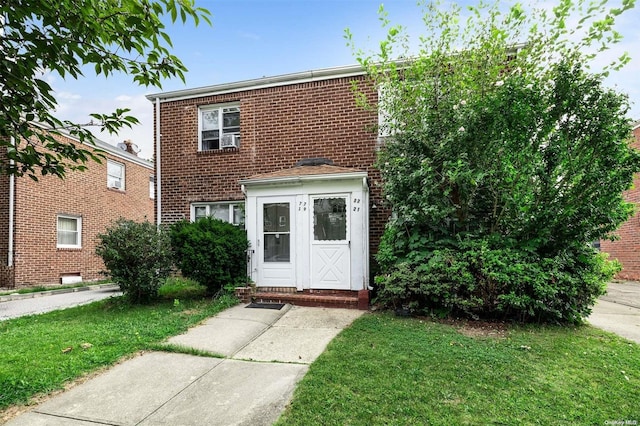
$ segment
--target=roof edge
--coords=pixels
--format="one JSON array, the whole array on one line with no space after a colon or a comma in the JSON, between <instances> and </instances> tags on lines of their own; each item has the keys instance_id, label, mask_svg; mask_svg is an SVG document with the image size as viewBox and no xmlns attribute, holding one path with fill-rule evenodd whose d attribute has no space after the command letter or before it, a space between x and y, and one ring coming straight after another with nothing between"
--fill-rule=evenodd
<instances>
[{"instance_id":1,"label":"roof edge","mask_svg":"<svg viewBox=\"0 0 640 426\"><path fill-rule=\"evenodd\" d=\"M252 179L250 178L238 180L241 185L250 185L295 183L306 181L331 180L358 179L369 177L366 171L355 171L353 172L344 173L322 174L298 175L293 176L275 177L258 178Z\"/></svg>"},{"instance_id":2,"label":"roof edge","mask_svg":"<svg viewBox=\"0 0 640 426\"><path fill-rule=\"evenodd\" d=\"M150 170L154 170L154 162L151 160L147 160L120 149L106 142L100 140L94 137L91 142L85 142L63 130L59 129L54 129L65 137L82 144L90 147L94 147L100 150L104 151L121 159L130 161L137 164L150 169ZM42 123L32 123L32 124L45 130L55 130L50 127Z\"/></svg>"},{"instance_id":3,"label":"roof edge","mask_svg":"<svg viewBox=\"0 0 640 426\"><path fill-rule=\"evenodd\" d=\"M181 100L198 97L210 96L247 90L253 90L294 84L338 78L358 76L367 74L360 64L320 69L308 71L240 81L207 86L195 88L164 92L146 95L146 98L150 101L154 101L158 98L161 102Z\"/></svg>"}]
</instances>

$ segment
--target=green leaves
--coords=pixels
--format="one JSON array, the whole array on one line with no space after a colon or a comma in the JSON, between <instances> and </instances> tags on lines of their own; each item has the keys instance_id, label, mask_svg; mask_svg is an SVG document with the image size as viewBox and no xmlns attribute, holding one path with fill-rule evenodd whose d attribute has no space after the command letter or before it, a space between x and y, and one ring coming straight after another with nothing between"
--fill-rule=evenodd
<instances>
[{"instance_id":1,"label":"green leaves","mask_svg":"<svg viewBox=\"0 0 640 426\"><path fill-rule=\"evenodd\" d=\"M88 154L82 150L58 150L58 154L52 158L35 150L23 150L22 146L41 147L47 144L57 148L62 142L55 142L55 133L71 126L83 142L91 140L91 132L78 130L83 123L63 123L54 117L57 104L54 92L41 75L46 72L56 73L64 78L82 76L82 66L91 65L96 74L108 77L115 73L127 73L140 85L161 87L162 79L176 77L184 81L185 65L169 51L173 44L164 30L163 18L168 15L174 23L178 18L183 24L190 20L197 26L201 19L210 24L209 11L195 6L192 0L107 0L98 2L87 0L62 0L54 2L36 0L25 2L5 2L0 4L0 15L7 21L0 21L0 49L3 53L0 63L0 90L4 96L0 107L0 147L13 147L22 153L13 155L14 166L4 162L0 164L1 173L26 174L36 178L38 174L52 174L63 177L66 170L83 169L83 165L73 165ZM107 114L99 113L90 114L105 129L112 132L137 123L133 117L125 117L122 110ZM52 137L30 130L40 122L54 131Z\"/></svg>"},{"instance_id":2,"label":"green leaves","mask_svg":"<svg viewBox=\"0 0 640 426\"><path fill-rule=\"evenodd\" d=\"M588 73L588 63L596 53L582 53L604 42L604 48L619 41L614 21L626 8L607 10L604 3L590 4L580 39L567 24L587 6L582 1L562 0L548 15L517 4L504 15L497 3L473 7L462 28L460 7L445 9L438 3L426 3L421 55L399 61L391 56L403 34L391 29L381 44L382 54L359 59L379 89L378 104L385 140L378 157L385 197L395 214L381 243L378 259L382 269L380 295L388 294L387 302L397 303L397 295L418 306L443 308L472 315L509 315L515 318L539 318L575 322L587 311L604 280L610 278L612 269L587 246L595 240L606 238L631 215L632 205L623 201L622 192L630 187L634 173L640 172L640 154L629 146L630 126L627 97L603 86L601 74ZM613 70L629 60L625 55L609 65ZM385 28L395 28L385 19Z\"/></svg>"},{"instance_id":3,"label":"green leaves","mask_svg":"<svg viewBox=\"0 0 640 426\"><path fill-rule=\"evenodd\" d=\"M158 289L171 272L172 262L172 256L169 238L167 233L157 229L155 225L147 221L139 223L124 219L120 219L109 227L105 233L98 235L99 242L96 248L96 254L102 258L110 276L120 287L127 298L134 303L145 303L156 298L158 294Z\"/></svg>"}]
</instances>

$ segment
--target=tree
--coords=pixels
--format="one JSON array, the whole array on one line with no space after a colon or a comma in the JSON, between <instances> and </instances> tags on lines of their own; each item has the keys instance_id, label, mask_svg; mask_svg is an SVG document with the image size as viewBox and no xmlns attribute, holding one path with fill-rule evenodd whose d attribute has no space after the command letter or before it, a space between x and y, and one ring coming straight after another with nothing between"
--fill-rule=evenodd
<instances>
[{"instance_id":1,"label":"tree","mask_svg":"<svg viewBox=\"0 0 640 426\"><path fill-rule=\"evenodd\" d=\"M424 21L427 29L418 55L395 54L395 48L408 45L402 26L391 26L382 8L382 22L390 29L376 56L357 51L358 59L380 89L379 107L387 117L380 130L387 136L378 158L386 197L395 215L388 225L377 255L382 272L376 279L382 301L428 311L525 320L580 322L618 268L589 246L593 241L608 237L633 213L633 205L623 200L622 192L631 186L634 173L640 172L640 154L631 148L627 97L602 85L603 76L629 62L626 54L597 73L588 69L596 55L621 39L614 27L616 17L633 7L633 1L623 1L622 8L606 10L605 5L564 0L551 11L527 9L518 3L505 12L497 4L470 7L466 21L457 5L445 11L437 3L425 3ZM567 20L580 23L569 28Z\"/></svg>"},{"instance_id":2,"label":"tree","mask_svg":"<svg viewBox=\"0 0 640 426\"><path fill-rule=\"evenodd\" d=\"M94 151L80 145L61 141L58 136L65 132L83 142L92 142L94 136L83 126L88 123L75 123L56 118L54 111L57 103L53 89L44 79L47 72L57 73L63 78L79 78L86 66L92 66L96 74L106 76L119 72L131 75L134 81L142 85L160 87L162 78L178 77L184 80L185 65L170 52L171 41L164 29L163 17L168 16L171 22L192 20L197 26L202 19L210 24L208 11L195 6L192 0L62 0L53 2L40 0L17 1L10 0L0 4L0 91L2 98L0 105L0 147L6 149L6 156L0 164L0 172L21 176L27 175L37 180L37 174L64 177L67 170L84 170L87 160L100 160ZM91 113L92 120L104 130L114 133L125 126L130 127L139 122L135 117L127 115L129 109L119 109L112 113Z\"/></svg>"}]
</instances>

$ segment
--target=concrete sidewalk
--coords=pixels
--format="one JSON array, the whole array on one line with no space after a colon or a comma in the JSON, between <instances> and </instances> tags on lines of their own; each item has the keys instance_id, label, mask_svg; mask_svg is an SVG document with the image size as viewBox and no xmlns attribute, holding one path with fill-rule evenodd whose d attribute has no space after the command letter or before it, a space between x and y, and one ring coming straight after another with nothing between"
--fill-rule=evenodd
<instances>
[{"instance_id":1,"label":"concrete sidewalk","mask_svg":"<svg viewBox=\"0 0 640 426\"><path fill-rule=\"evenodd\" d=\"M591 325L617 334L625 338L640 344L640 283L628 281L626 282L613 282L608 285L606 294L600 298L594 307L592 313L587 320Z\"/></svg>"},{"instance_id":2,"label":"concrete sidewalk","mask_svg":"<svg viewBox=\"0 0 640 426\"><path fill-rule=\"evenodd\" d=\"M228 309L182 335L169 339L168 344L193 348L220 355L225 358L212 358L173 353L157 352L146 353L116 366L105 373L47 401L7 423L12 426L31 425L39 426L88 425L270 425L278 418L290 399L296 384L307 373L308 367L339 332L364 312L356 310L298 307L286 305L280 310L248 308L244 304Z\"/></svg>"}]
</instances>

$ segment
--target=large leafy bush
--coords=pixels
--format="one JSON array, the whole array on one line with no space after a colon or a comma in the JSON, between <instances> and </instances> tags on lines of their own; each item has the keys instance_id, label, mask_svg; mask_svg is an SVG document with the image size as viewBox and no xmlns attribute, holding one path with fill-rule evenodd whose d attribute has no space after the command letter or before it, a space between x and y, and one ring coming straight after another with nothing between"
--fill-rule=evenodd
<instances>
[{"instance_id":1,"label":"large leafy bush","mask_svg":"<svg viewBox=\"0 0 640 426\"><path fill-rule=\"evenodd\" d=\"M245 230L226 222L218 219L207 217L194 222L182 221L172 225L170 232L171 244L174 252L176 264L184 276L195 280L201 284L206 286L209 292L213 293L225 286L239 283L245 280L247 271L246 252L249 246Z\"/></svg>"},{"instance_id":2,"label":"large leafy bush","mask_svg":"<svg viewBox=\"0 0 640 426\"><path fill-rule=\"evenodd\" d=\"M119 285L125 296L133 303L142 303L147 302L157 297L159 288L171 271L171 253L169 240L167 234L157 229L156 225L146 221L140 223L124 219L119 219L102 234L98 235L99 242L96 248L97 255L101 257L112 280Z\"/></svg>"},{"instance_id":3,"label":"large leafy bush","mask_svg":"<svg viewBox=\"0 0 640 426\"><path fill-rule=\"evenodd\" d=\"M463 21L459 8L446 11L429 2L424 19L429 33L423 36L421 54L399 62L391 59L393 46L405 45L401 27L391 27L378 55L373 58L360 54L359 59L381 91L378 105L385 115L380 131L387 136L378 158L386 198L394 212L378 252L381 273L377 278L379 300L385 303L409 305L415 309L475 316L578 323L585 316L619 266L608 261L589 246L594 241L609 237L633 212L633 204L625 202L621 193L630 187L634 173L640 171L640 154L631 148L627 97L602 85L605 73L588 72L593 43L601 40L618 41L613 26L616 16L633 6L632 2L605 12L609 15L599 20L605 4L596 5L579 24L585 27L584 39L577 41L564 22L584 3L563 2L549 14L537 10L528 15L519 3L504 14L498 3L485 9L472 7L469 18ZM611 69L626 62L624 55Z\"/></svg>"}]
</instances>

